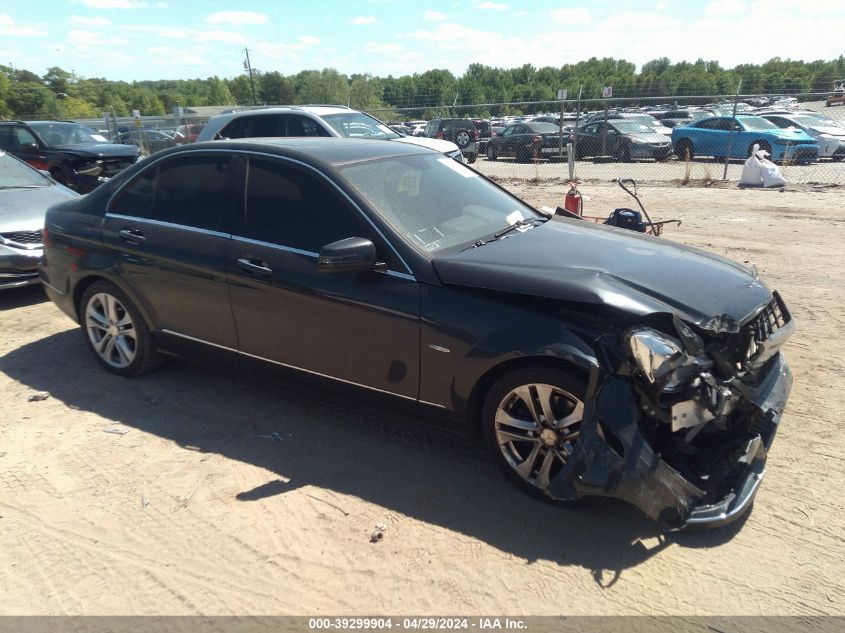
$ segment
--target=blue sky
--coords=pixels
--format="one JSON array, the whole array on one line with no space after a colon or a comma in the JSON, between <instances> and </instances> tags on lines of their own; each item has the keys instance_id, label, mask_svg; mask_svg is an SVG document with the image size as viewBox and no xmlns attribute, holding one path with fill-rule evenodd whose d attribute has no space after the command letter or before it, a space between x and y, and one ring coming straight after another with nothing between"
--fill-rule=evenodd
<instances>
[{"instance_id":1,"label":"blue sky","mask_svg":"<svg viewBox=\"0 0 845 633\"><path fill-rule=\"evenodd\" d=\"M715 59L728 68L744 62L760 63L774 56L803 60L834 59L845 51L845 0L640 0L522 1L508 0L360 0L272 1L103 0L0 0L0 63L41 73L55 65L85 77L104 77L111 80L175 79L213 76L232 77L243 72L243 47L248 46L254 68L291 74L301 70L331 67L348 74L399 75L446 67L458 76L473 61L507 68L529 63L538 67L576 62L594 56L623 58L638 64L663 56L678 60Z\"/></svg>"}]
</instances>

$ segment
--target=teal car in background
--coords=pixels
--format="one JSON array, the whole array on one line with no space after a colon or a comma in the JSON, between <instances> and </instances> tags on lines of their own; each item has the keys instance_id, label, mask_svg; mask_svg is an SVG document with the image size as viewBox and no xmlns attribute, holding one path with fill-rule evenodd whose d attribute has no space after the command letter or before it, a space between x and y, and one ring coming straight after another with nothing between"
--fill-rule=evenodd
<instances>
[{"instance_id":1,"label":"teal car in background","mask_svg":"<svg viewBox=\"0 0 845 633\"><path fill-rule=\"evenodd\" d=\"M810 162L818 159L819 149L817 141L803 130L792 128L782 129L760 116L748 115L714 116L701 119L682 127L677 127L672 130L672 141L675 152L680 160L691 159L700 156L711 156L721 160L728 156L742 159L751 155L755 144L768 153L773 162Z\"/></svg>"}]
</instances>

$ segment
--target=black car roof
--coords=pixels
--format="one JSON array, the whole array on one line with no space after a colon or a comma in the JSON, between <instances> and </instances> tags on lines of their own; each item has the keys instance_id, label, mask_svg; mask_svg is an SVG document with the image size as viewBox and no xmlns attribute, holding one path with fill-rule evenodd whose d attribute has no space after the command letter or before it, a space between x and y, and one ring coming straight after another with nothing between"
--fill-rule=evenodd
<instances>
[{"instance_id":1,"label":"black car roof","mask_svg":"<svg viewBox=\"0 0 845 633\"><path fill-rule=\"evenodd\" d=\"M440 154L434 150L407 143L377 139L358 139L327 137L280 137L278 138L249 138L234 140L221 140L196 143L169 150L167 154L175 154L197 150L237 150L258 151L301 159L307 162L318 161L329 165L336 166L390 157L425 154L429 153Z\"/></svg>"}]
</instances>

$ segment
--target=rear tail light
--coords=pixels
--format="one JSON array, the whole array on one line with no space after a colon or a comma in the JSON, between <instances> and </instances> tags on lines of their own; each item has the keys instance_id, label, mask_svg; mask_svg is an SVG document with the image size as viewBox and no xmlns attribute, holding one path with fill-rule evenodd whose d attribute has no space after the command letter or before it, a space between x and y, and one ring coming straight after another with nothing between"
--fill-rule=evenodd
<instances>
[{"instance_id":1,"label":"rear tail light","mask_svg":"<svg viewBox=\"0 0 845 633\"><path fill-rule=\"evenodd\" d=\"M473 133L473 138L476 142L479 138L479 132L478 130L474 130Z\"/></svg>"},{"instance_id":2,"label":"rear tail light","mask_svg":"<svg viewBox=\"0 0 845 633\"><path fill-rule=\"evenodd\" d=\"M531 142L534 143L542 143L542 136L538 135L532 135L531 138Z\"/></svg>"},{"instance_id":3,"label":"rear tail light","mask_svg":"<svg viewBox=\"0 0 845 633\"><path fill-rule=\"evenodd\" d=\"M441 139L443 139L443 133L442 131L438 131L436 134L436 138Z\"/></svg>"}]
</instances>

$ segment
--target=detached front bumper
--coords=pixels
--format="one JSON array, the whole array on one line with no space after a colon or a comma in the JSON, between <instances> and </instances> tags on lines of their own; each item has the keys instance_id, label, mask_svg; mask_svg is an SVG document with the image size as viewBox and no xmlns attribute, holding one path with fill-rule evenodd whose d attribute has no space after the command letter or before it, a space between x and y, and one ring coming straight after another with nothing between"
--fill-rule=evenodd
<instances>
[{"instance_id":1,"label":"detached front bumper","mask_svg":"<svg viewBox=\"0 0 845 633\"><path fill-rule=\"evenodd\" d=\"M792 375L782 355L778 354L770 362L765 374L754 387L743 386L742 406L751 430L730 455L733 478L720 498L715 499L675 469L654 450L637 422L639 415L632 386L624 377L609 376L598 385L599 369L592 371L580 438L570 459L550 484L547 493L555 499L570 500L586 496L616 497L630 503L671 531L693 526L712 528L728 524L742 516L750 508L764 474L767 454L775 435L792 386Z\"/></svg>"}]
</instances>

